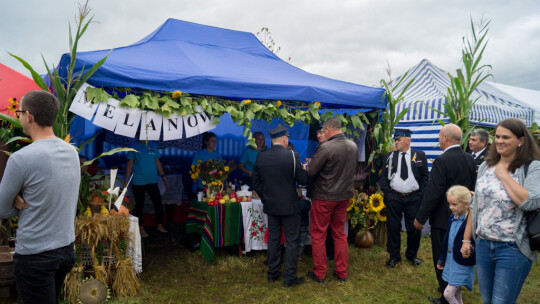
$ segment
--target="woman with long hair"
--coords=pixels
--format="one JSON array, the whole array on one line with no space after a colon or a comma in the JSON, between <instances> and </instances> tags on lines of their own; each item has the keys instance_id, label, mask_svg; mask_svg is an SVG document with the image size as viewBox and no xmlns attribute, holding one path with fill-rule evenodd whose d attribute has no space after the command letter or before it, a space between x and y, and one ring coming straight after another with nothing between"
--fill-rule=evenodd
<instances>
[{"instance_id":1,"label":"woman with long hair","mask_svg":"<svg viewBox=\"0 0 540 304\"><path fill-rule=\"evenodd\" d=\"M512 118L501 121L495 128L495 140L485 161L479 168L474 197L471 205L472 215L468 220L461 251L464 257L471 255L471 237L475 236L476 246L476 257L479 289L484 303L515 303L525 280L529 274L533 261L537 262L537 251L531 251L527 234L525 212L540 208L540 187L537 183L540 179L540 151L528 129L521 120Z\"/></svg>"}]
</instances>

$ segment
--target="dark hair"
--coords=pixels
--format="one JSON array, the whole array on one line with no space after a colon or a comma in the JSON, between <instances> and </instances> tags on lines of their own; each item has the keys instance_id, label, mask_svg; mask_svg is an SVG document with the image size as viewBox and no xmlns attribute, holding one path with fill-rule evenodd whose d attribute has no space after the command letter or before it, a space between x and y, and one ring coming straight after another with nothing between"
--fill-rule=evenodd
<instances>
[{"instance_id":1,"label":"dark hair","mask_svg":"<svg viewBox=\"0 0 540 304\"><path fill-rule=\"evenodd\" d=\"M262 132L258 131L254 133L253 134L253 138L254 138L258 135L262 135L264 138L264 134Z\"/></svg>"},{"instance_id":2,"label":"dark hair","mask_svg":"<svg viewBox=\"0 0 540 304\"><path fill-rule=\"evenodd\" d=\"M486 130L482 129L476 129L469 135L472 136L478 136L480 141L484 141L486 144L486 146L489 142L489 134Z\"/></svg>"},{"instance_id":3,"label":"dark hair","mask_svg":"<svg viewBox=\"0 0 540 304\"><path fill-rule=\"evenodd\" d=\"M495 129L495 133L500 126L507 129L519 139L523 137L524 141L522 146L517 148L516 156L509 166L507 171L514 173L516 169L520 167L531 160L540 160L540 150L536 144L534 139L524 123L520 120L515 118L510 118L499 122ZM501 157L497 152L495 143L490 148L488 155L485 159L488 166L492 166L497 164Z\"/></svg>"},{"instance_id":4,"label":"dark hair","mask_svg":"<svg viewBox=\"0 0 540 304\"><path fill-rule=\"evenodd\" d=\"M209 139L214 137L217 138L216 134L212 132L204 132L202 138L202 148L205 149L207 148L207 143Z\"/></svg>"},{"instance_id":5,"label":"dark hair","mask_svg":"<svg viewBox=\"0 0 540 304\"><path fill-rule=\"evenodd\" d=\"M35 121L39 126L44 127L50 127L54 125L56 118L58 113L59 103L58 99L52 94L46 91L40 90L34 90L26 94L22 99L23 103L23 110L28 112L33 115Z\"/></svg>"}]
</instances>

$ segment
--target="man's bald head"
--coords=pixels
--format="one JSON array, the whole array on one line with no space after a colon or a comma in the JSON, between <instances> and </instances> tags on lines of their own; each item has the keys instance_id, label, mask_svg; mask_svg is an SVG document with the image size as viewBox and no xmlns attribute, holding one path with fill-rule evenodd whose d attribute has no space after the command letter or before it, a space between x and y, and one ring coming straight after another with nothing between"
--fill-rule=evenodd
<instances>
[{"instance_id":1,"label":"man's bald head","mask_svg":"<svg viewBox=\"0 0 540 304\"><path fill-rule=\"evenodd\" d=\"M460 128L456 125L454 124L446 124L441 130L439 134L439 141L440 147L443 151L444 150L448 147L453 145L460 144L462 137L462 132Z\"/></svg>"}]
</instances>

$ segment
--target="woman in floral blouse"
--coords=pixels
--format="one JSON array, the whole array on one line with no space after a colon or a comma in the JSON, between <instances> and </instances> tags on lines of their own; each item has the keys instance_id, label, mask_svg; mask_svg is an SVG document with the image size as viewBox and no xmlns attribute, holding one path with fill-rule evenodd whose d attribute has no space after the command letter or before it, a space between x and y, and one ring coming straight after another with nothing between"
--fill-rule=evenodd
<instances>
[{"instance_id":1,"label":"woman in floral blouse","mask_svg":"<svg viewBox=\"0 0 540 304\"><path fill-rule=\"evenodd\" d=\"M526 229L525 212L540 208L540 187L537 183L540 179L540 151L532 136L522 121L514 118L501 121L495 129L495 140L484 163L480 166L475 189L476 193L471 204L472 214L469 218L465 232L461 252L465 258L471 254L471 237L474 233L476 244L476 257L479 289L484 303L515 303L524 282L530 271L533 261L537 262L537 252L530 250Z\"/></svg>"}]
</instances>

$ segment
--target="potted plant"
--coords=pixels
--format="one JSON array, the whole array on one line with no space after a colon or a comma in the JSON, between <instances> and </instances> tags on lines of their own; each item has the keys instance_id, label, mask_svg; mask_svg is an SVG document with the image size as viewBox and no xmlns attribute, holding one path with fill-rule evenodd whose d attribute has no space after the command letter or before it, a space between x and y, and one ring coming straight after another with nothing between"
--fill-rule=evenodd
<instances>
[{"instance_id":1,"label":"potted plant","mask_svg":"<svg viewBox=\"0 0 540 304\"><path fill-rule=\"evenodd\" d=\"M377 226L380 219L386 221L386 208L384 204L382 195L379 193L374 193L369 196L364 192L357 192L355 196L350 200L350 204L347 210L347 218L350 219L351 227L355 234L355 245L361 248L370 248L374 243L373 236L369 230Z\"/></svg>"}]
</instances>

